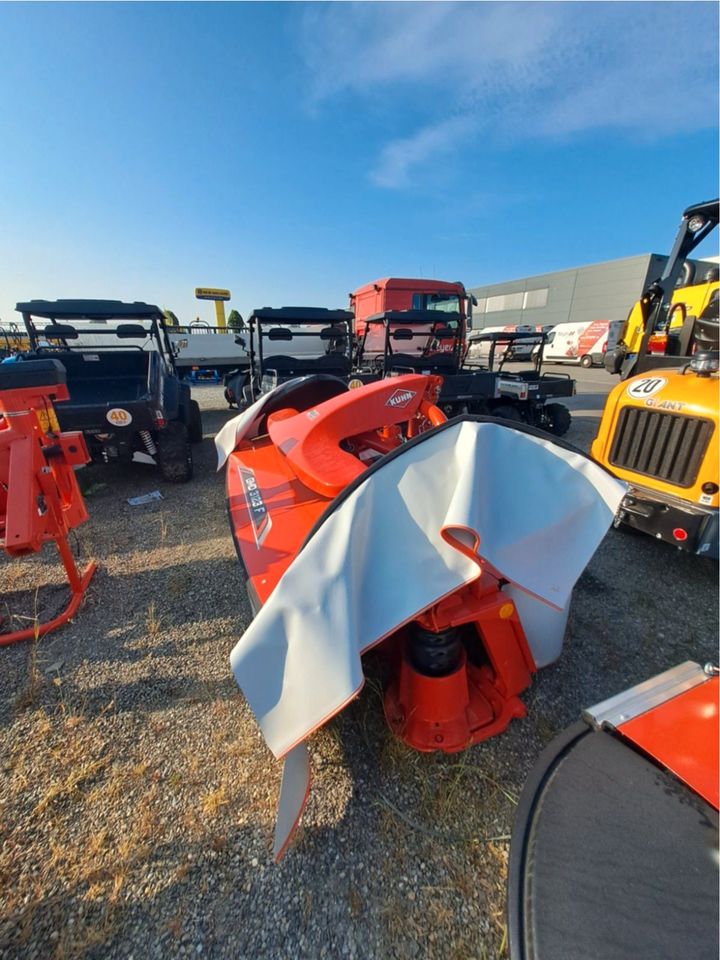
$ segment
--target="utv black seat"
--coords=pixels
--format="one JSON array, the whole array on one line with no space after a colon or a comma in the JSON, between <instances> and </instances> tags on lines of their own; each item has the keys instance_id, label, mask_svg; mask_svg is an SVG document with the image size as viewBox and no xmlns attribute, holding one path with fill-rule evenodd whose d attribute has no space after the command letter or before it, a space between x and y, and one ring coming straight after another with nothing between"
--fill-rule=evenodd
<instances>
[{"instance_id":1,"label":"utv black seat","mask_svg":"<svg viewBox=\"0 0 720 960\"><path fill-rule=\"evenodd\" d=\"M299 376L307 374L318 373L346 376L350 374L350 362L348 358L342 355L329 354L319 357L297 358L280 355L263 358L263 370L275 371L282 376Z\"/></svg>"},{"instance_id":2,"label":"utv black seat","mask_svg":"<svg viewBox=\"0 0 720 960\"><path fill-rule=\"evenodd\" d=\"M9 390L34 387L62 385L66 383L66 368L56 359L42 359L40 360L23 360L0 364L0 390Z\"/></svg>"},{"instance_id":3,"label":"utv black seat","mask_svg":"<svg viewBox=\"0 0 720 960\"><path fill-rule=\"evenodd\" d=\"M416 371L430 371L434 373L452 373L456 371L457 363L455 356L450 353L438 353L427 356L404 354L393 354L388 357L388 366L389 370L409 369Z\"/></svg>"}]
</instances>

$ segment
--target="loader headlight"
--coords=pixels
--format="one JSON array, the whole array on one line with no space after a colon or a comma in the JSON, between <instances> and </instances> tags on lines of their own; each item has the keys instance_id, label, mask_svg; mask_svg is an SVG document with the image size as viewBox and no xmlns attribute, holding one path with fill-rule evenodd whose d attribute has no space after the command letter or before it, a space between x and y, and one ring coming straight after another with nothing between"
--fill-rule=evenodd
<instances>
[{"instance_id":1,"label":"loader headlight","mask_svg":"<svg viewBox=\"0 0 720 960\"><path fill-rule=\"evenodd\" d=\"M688 226L690 230L694 233L698 232L705 224L705 219L701 216L696 216L692 217L689 221Z\"/></svg>"},{"instance_id":2,"label":"loader headlight","mask_svg":"<svg viewBox=\"0 0 720 960\"><path fill-rule=\"evenodd\" d=\"M698 374L707 375L717 372L720 368L720 354L714 351L712 352L703 352L695 354L690 363L690 369Z\"/></svg>"}]
</instances>

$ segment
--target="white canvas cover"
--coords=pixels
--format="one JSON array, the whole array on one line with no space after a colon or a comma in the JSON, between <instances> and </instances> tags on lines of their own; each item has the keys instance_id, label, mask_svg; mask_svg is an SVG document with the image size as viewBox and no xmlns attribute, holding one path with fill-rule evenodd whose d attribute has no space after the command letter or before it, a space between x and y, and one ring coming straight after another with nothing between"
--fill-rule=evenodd
<instances>
[{"instance_id":1,"label":"white canvas cover","mask_svg":"<svg viewBox=\"0 0 720 960\"><path fill-rule=\"evenodd\" d=\"M364 683L360 655L433 604L477 578L482 564L511 582L511 589L536 665L544 665L559 655L573 586L608 529L626 488L584 456L525 432L496 424L467 420L436 430L372 472L332 511L288 569L231 654L231 667L276 758L286 757L275 841L275 855L280 856L300 815L309 789L310 767L304 740L357 694Z\"/></svg>"},{"instance_id":2,"label":"white canvas cover","mask_svg":"<svg viewBox=\"0 0 720 960\"><path fill-rule=\"evenodd\" d=\"M253 439L257 434L250 428L258 423L263 410L268 403L284 385L280 385L262 396L238 415L226 422L215 437L215 445L218 458L217 470L221 469L240 441L244 439Z\"/></svg>"}]
</instances>

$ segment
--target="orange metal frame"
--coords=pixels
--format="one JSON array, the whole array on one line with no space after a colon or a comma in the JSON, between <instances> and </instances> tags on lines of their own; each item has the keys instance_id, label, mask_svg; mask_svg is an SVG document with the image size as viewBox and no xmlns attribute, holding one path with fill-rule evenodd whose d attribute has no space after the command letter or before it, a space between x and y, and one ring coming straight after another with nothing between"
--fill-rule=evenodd
<instances>
[{"instance_id":1,"label":"orange metal frame","mask_svg":"<svg viewBox=\"0 0 720 960\"><path fill-rule=\"evenodd\" d=\"M64 610L53 619L22 630L0 634L0 647L44 635L65 623L76 613L97 566L93 561L80 574L67 541L68 531L89 519L73 468L90 460L82 433L54 433L42 425L56 423L51 401L70 399L65 384L0 389L0 539L0 544L10 556L20 556L39 551L49 539L55 542L70 586L71 598Z\"/></svg>"},{"instance_id":2,"label":"orange metal frame","mask_svg":"<svg viewBox=\"0 0 720 960\"><path fill-rule=\"evenodd\" d=\"M417 618L421 626L436 633L454 627L471 624L475 633L459 667L444 678L426 676L414 669L405 653L406 633L401 634L399 656L395 679L389 684L384 697L385 714L391 729L412 748L425 752L438 750L457 752L502 732L514 718L523 718L528 712L518 695L529 686L536 668L514 605L499 589L497 580L488 573L483 573L479 580L445 599ZM488 662L472 662L473 648Z\"/></svg>"}]
</instances>

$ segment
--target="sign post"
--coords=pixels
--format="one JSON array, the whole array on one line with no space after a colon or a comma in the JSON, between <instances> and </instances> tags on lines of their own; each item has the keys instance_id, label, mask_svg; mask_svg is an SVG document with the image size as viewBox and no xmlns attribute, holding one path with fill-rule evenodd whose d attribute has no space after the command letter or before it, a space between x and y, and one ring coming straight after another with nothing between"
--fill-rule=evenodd
<instances>
[{"instance_id":1,"label":"sign post","mask_svg":"<svg viewBox=\"0 0 720 960\"><path fill-rule=\"evenodd\" d=\"M226 322L224 302L231 300L231 295L230 291L225 289L205 288L195 288L195 297L199 300L210 300L215 302L216 320L216 326L224 331L226 328Z\"/></svg>"}]
</instances>

